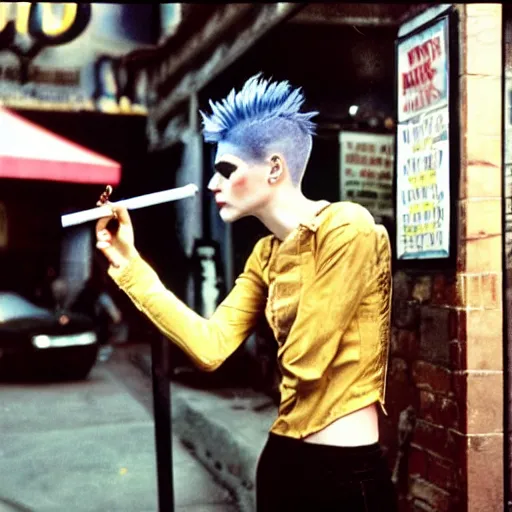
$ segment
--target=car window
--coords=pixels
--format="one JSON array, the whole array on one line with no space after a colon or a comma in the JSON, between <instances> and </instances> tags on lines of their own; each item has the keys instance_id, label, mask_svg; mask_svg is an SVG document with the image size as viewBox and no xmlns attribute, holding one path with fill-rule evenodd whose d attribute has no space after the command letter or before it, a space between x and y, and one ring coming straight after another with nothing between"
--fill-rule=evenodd
<instances>
[{"instance_id":1,"label":"car window","mask_svg":"<svg viewBox=\"0 0 512 512\"><path fill-rule=\"evenodd\" d=\"M4 322L12 320L27 318L46 318L51 317L51 313L48 310L38 307L22 297L14 293L0 293L0 322Z\"/></svg>"}]
</instances>

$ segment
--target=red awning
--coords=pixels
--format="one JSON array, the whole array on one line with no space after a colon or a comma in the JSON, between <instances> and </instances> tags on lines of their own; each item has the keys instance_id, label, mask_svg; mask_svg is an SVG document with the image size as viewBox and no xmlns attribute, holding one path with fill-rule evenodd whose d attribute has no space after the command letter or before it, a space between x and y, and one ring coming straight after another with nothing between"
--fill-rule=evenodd
<instances>
[{"instance_id":1,"label":"red awning","mask_svg":"<svg viewBox=\"0 0 512 512\"><path fill-rule=\"evenodd\" d=\"M26 179L89 184L103 184L118 185L121 177L121 164L95 153L59 136L48 130L25 119L9 110L0 107L0 178Z\"/></svg>"}]
</instances>

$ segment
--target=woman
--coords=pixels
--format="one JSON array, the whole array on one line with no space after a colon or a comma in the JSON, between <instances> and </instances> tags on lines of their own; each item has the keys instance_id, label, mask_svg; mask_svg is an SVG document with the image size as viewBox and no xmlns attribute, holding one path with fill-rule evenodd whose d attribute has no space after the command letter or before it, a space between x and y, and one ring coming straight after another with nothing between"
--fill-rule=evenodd
<instances>
[{"instance_id":1,"label":"woman","mask_svg":"<svg viewBox=\"0 0 512 512\"><path fill-rule=\"evenodd\" d=\"M134 246L134 233L126 210L112 204L112 213L120 223L115 234L107 229L108 217L97 223L97 246L110 261L109 274L147 316L171 340L179 346L205 371L215 370L249 335L261 314L265 314L278 343L278 362L281 374L279 410L257 468L257 507L260 512L296 510L329 511L395 511L395 497L387 465L380 449L377 406L384 404L391 300L390 248L387 233L362 206L347 202L331 203L307 199L301 192L301 182L311 151L314 125L310 120L317 112L299 113L305 99L299 89L292 89L287 82L268 82L257 75L248 80L240 92L233 91L220 103L211 103L212 116L202 113L205 140L216 144L215 172L209 184L225 223L250 215L257 217L273 233L257 242L235 286L208 321L198 315L168 291Z\"/></svg>"}]
</instances>

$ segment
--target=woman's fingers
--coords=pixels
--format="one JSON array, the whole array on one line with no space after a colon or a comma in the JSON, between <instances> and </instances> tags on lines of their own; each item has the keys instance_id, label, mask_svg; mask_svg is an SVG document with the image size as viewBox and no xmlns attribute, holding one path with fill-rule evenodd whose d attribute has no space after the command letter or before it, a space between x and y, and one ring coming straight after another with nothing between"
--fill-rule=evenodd
<instances>
[{"instance_id":1,"label":"woman's fingers","mask_svg":"<svg viewBox=\"0 0 512 512\"><path fill-rule=\"evenodd\" d=\"M105 217L98 220L96 224L96 235L98 238L99 233L106 230L108 231L107 228L108 223L110 222L113 217L113 216L109 217Z\"/></svg>"},{"instance_id":2,"label":"woman's fingers","mask_svg":"<svg viewBox=\"0 0 512 512\"><path fill-rule=\"evenodd\" d=\"M108 229L102 229L97 232L97 239L96 248L102 251L111 264L116 267L119 267L123 260L119 252L118 248L114 247L112 244L114 236L112 234Z\"/></svg>"},{"instance_id":3,"label":"woman's fingers","mask_svg":"<svg viewBox=\"0 0 512 512\"><path fill-rule=\"evenodd\" d=\"M97 248L102 251L105 256L114 267L119 267L123 260L118 251L112 246L110 242L103 241L99 241L95 244Z\"/></svg>"},{"instance_id":4,"label":"woman's fingers","mask_svg":"<svg viewBox=\"0 0 512 512\"><path fill-rule=\"evenodd\" d=\"M96 235L97 239L96 247L104 251L110 248L111 248L112 238L112 236L110 232L106 229L102 229L98 231L97 231Z\"/></svg>"},{"instance_id":5,"label":"woman's fingers","mask_svg":"<svg viewBox=\"0 0 512 512\"><path fill-rule=\"evenodd\" d=\"M97 237L98 241L106 242L111 243L112 239L112 235L108 229L102 229L97 232Z\"/></svg>"},{"instance_id":6,"label":"woman's fingers","mask_svg":"<svg viewBox=\"0 0 512 512\"><path fill-rule=\"evenodd\" d=\"M96 243L96 247L101 250L105 250L111 247L111 246L110 242L103 241L99 241Z\"/></svg>"},{"instance_id":7,"label":"woman's fingers","mask_svg":"<svg viewBox=\"0 0 512 512\"><path fill-rule=\"evenodd\" d=\"M97 206L99 206L110 203L109 202L109 198L112 193L113 188L109 185L107 185L105 191L101 194L100 198L97 203Z\"/></svg>"},{"instance_id":8,"label":"woman's fingers","mask_svg":"<svg viewBox=\"0 0 512 512\"><path fill-rule=\"evenodd\" d=\"M124 207L113 204L112 207L113 214L116 216L120 224L131 227L131 219L127 209Z\"/></svg>"},{"instance_id":9,"label":"woman's fingers","mask_svg":"<svg viewBox=\"0 0 512 512\"><path fill-rule=\"evenodd\" d=\"M114 219L117 217L117 214L114 207L111 203L107 202L108 203L100 203L100 201L98 201L97 205L100 206L107 206L109 207L111 211L111 215L109 216L100 218L97 222L96 227L96 231L97 235L100 231L107 229L107 225Z\"/></svg>"},{"instance_id":10,"label":"woman's fingers","mask_svg":"<svg viewBox=\"0 0 512 512\"><path fill-rule=\"evenodd\" d=\"M118 245L114 244L114 240L117 240L117 232L120 224L131 228L131 221L126 209L122 207L116 206L109 201L112 190L112 186L107 186L105 191L101 196L99 200L96 204L98 207L103 206L109 207L111 211L111 215L99 219L96 224L96 235L97 241L96 245L97 249L101 250L105 256L113 266L118 267L123 263L123 257L119 249Z\"/></svg>"}]
</instances>

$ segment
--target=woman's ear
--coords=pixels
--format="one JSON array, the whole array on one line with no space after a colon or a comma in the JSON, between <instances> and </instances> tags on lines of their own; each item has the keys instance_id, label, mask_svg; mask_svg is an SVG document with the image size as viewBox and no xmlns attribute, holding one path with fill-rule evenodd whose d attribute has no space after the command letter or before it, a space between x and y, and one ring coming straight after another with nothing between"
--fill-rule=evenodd
<instances>
[{"instance_id":1,"label":"woman's ear","mask_svg":"<svg viewBox=\"0 0 512 512\"><path fill-rule=\"evenodd\" d=\"M281 176L283 172L283 167L282 158L277 155L271 156L271 169L269 174L268 179L269 184L273 184L277 182Z\"/></svg>"}]
</instances>

